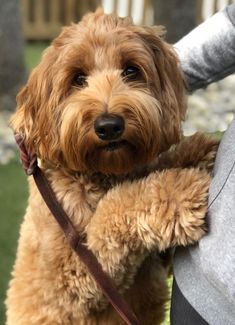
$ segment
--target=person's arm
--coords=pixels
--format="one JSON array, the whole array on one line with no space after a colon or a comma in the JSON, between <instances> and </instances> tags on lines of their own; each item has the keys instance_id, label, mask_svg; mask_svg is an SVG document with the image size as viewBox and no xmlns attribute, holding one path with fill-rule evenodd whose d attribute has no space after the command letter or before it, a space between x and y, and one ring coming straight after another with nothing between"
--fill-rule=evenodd
<instances>
[{"instance_id":1,"label":"person's arm","mask_svg":"<svg viewBox=\"0 0 235 325\"><path fill-rule=\"evenodd\" d=\"M174 46L179 56L181 67L185 75L189 90L190 91L205 87L211 83L219 80L235 72L235 4L233 4L220 11L200 25L184 37L178 42Z\"/></svg>"}]
</instances>

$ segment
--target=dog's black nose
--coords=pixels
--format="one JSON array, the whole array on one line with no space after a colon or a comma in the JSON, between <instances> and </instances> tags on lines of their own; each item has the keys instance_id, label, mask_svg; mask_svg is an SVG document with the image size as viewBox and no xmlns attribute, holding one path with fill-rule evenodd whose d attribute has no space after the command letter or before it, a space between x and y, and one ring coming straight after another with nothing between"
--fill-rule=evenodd
<instances>
[{"instance_id":1,"label":"dog's black nose","mask_svg":"<svg viewBox=\"0 0 235 325\"><path fill-rule=\"evenodd\" d=\"M109 141L118 139L122 134L124 130L125 124L124 125L124 120L121 116L115 115L104 115L97 118L94 124L95 131L98 137L103 140Z\"/></svg>"}]
</instances>

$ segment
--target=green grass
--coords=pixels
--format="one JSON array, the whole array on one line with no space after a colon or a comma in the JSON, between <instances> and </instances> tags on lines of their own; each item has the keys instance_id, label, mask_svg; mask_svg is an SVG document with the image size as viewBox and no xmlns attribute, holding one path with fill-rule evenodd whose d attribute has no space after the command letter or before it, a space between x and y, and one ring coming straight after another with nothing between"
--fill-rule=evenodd
<instances>
[{"instance_id":1,"label":"green grass","mask_svg":"<svg viewBox=\"0 0 235 325\"><path fill-rule=\"evenodd\" d=\"M25 210L27 197L27 193L26 178L19 163L14 161L6 165L0 165L0 241L0 258L1 256L0 269L0 324L4 324L5 313L4 310L4 305L5 295L10 275L10 271L15 258L15 254L20 224Z\"/></svg>"},{"instance_id":2,"label":"green grass","mask_svg":"<svg viewBox=\"0 0 235 325\"><path fill-rule=\"evenodd\" d=\"M39 63L42 53L49 44L50 43L42 42L28 42L25 48L25 57L26 67L28 71L30 71Z\"/></svg>"},{"instance_id":3,"label":"green grass","mask_svg":"<svg viewBox=\"0 0 235 325\"><path fill-rule=\"evenodd\" d=\"M19 235L19 228L25 211L27 199L27 192L26 177L19 163L15 160L7 165L0 165L0 324L3 325L5 322L5 312L4 303L6 291L10 276L10 274L15 257L17 242ZM25 59L27 70L31 71L33 67L37 65L40 60L42 52L48 45L47 43L28 43L25 48Z\"/></svg>"}]
</instances>

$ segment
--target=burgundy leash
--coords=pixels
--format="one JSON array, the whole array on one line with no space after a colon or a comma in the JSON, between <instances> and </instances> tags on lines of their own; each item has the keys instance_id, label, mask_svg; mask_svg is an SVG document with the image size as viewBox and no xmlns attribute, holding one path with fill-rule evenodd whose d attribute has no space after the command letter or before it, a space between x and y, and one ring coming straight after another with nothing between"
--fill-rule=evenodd
<instances>
[{"instance_id":1,"label":"burgundy leash","mask_svg":"<svg viewBox=\"0 0 235 325\"><path fill-rule=\"evenodd\" d=\"M40 193L55 219L59 225L72 249L74 250L77 255L85 265L100 287L107 299L112 305L123 320L129 325L140 325L140 324L136 316L122 296L119 293L115 287L111 279L103 270L101 265L95 256L82 241L77 232L73 224L58 202L52 189L47 179L42 171L37 164L37 156L28 152L25 146L24 139L20 134L15 134L15 139L20 151L20 156L23 167L27 175L33 175L36 184Z\"/></svg>"}]
</instances>

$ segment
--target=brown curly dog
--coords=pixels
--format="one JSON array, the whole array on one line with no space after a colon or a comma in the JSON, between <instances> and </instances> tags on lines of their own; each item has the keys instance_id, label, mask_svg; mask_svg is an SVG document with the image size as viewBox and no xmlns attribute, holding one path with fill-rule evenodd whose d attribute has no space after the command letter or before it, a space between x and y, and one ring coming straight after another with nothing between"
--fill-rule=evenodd
<instances>
[{"instance_id":1,"label":"brown curly dog","mask_svg":"<svg viewBox=\"0 0 235 325\"><path fill-rule=\"evenodd\" d=\"M142 324L159 324L164 318L165 303L168 297L166 282L168 268L160 253L177 245L186 245L194 243L206 232L204 218L207 207L208 186L210 181L209 170L212 166L218 142L199 134L182 139L181 122L185 115L184 83L174 51L162 38L163 30L159 27L144 27L134 26L130 18L119 18L113 15L105 15L99 10L94 13L86 15L80 23L65 28L45 52L41 62L32 73L26 85L17 97L18 107L11 121L12 128L23 135L27 145L40 159L41 167L50 182L58 200L75 225L77 230L131 306ZM53 325L124 324L108 303L94 280L69 246L31 179L29 179L30 192L29 203L21 229L17 256L7 296L7 325Z\"/></svg>"}]
</instances>

